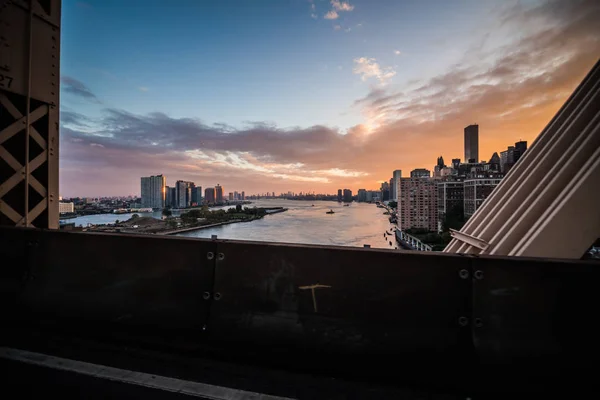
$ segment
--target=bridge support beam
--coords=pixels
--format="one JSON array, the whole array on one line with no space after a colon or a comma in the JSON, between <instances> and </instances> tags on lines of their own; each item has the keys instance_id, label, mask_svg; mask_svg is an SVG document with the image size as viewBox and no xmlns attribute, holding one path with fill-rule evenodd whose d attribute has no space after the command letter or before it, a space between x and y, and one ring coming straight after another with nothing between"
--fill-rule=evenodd
<instances>
[{"instance_id":1,"label":"bridge support beam","mask_svg":"<svg viewBox=\"0 0 600 400\"><path fill-rule=\"evenodd\" d=\"M60 18L61 0L14 0L0 2L0 225L7 225L46 228L58 228L59 223L58 162L59 148Z\"/></svg>"},{"instance_id":2,"label":"bridge support beam","mask_svg":"<svg viewBox=\"0 0 600 400\"><path fill-rule=\"evenodd\" d=\"M453 233L454 238L444 251L452 253L463 253L579 259L596 239L600 238L600 208L597 203L600 196L600 60L538 137L530 148L461 230L462 235ZM464 236L489 244L484 248L464 240Z\"/></svg>"}]
</instances>

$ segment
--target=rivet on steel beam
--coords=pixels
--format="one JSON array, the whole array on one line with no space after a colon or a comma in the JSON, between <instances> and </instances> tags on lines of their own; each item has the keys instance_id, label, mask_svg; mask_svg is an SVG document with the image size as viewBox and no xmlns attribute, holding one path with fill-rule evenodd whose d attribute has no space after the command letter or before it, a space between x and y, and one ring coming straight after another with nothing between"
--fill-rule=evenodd
<instances>
[{"instance_id":1,"label":"rivet on steel beam","mask_svg":"<svg viewBox=\"0 0 600 400\"><path fill-rule=\"evenodd\" d=\"M459 271L459 275L461 279L468 279L469 275L469 274L468 270L464 269L462 269Z\"/></svg>"},{"instance_id":2,"label":"rivet on steel beam","mask_svg":"<svg viewBox=\"0 0 600 400\"><path fill-rule=\"evenodd\" d=\"M203 299L205 300L209 300L211 295L210 292L207 291L203 293Z\"/></svg>"},{"instance_id":3,"label":"rivet on steel beam","mask_svg":"<svg viewBox=\"0 0 600 400\"><path fill-rule=\"evenodd\" d=\"M224 253L218 253L218 260L223 260L225 258Z\"/></svg>"},{"instance_id":4,"label":"rivet on steel beam","mask_svg":"<svg viewBox=\"0 0 600 400\"><path fill-rule=\"evenodd\" d=\"M479 328L483 326L483 322L481 318L475 318L474 321L474 325Z\"/></svg>"},{"instance_id":5,"label":"rivet on steel beam","mask_svg":"<svg viewBox=\"0 0 600 400\"><path fill-rule=\"evenodd\" d=\"M474 277L479 280L483 279L484 275L483 271L479 270L477 270L476 272L475 270Z\"/></svg>"},{"instance_id":6,"label":"rivet on steel beam","mask_svg":"<svg viewBox=\"0 0 600 400\"><path fill-rule=\"evenodd\" d=\"M218 301L219 299L220 301L221 296L222 295L218 292L214 294L214 299Z\"/></svg>"},{"instance_id":7,"label":"rivet on steel beam","mask_svg":"<svg viewBox=\"0 0 600 400\"><path fill-rule=\"evenodd\" d=\"M208 260L212 260L214 257L214 253L212 252L208 252L207 254L207 258Z\"/></svg>"},{"instance_id":8,"label":"rivet on steel beam","mask_svg":"<svg viewBox=\"0 0 600 400\"><path fill-rule=\"evenodd\" d=\"M465 327L463 326L467 326L469 321L467 317L461 316L458 320L459 325Z\"/></svg>"}]
</instances>

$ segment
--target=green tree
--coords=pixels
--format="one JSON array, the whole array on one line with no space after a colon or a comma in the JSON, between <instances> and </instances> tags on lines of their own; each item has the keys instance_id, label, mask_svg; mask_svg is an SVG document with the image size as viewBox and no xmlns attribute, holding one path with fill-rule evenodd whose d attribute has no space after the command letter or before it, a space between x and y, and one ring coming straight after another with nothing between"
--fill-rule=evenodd
<instances>
[{"instance_id":1,"label":"green tree","mask_svg":"<svg viewBox=\"0 0 600 400\"><path fill-rule=\"evenodd\" d=\"M117 219L116 221L115 221L116 226L117 225L121 222Z\"/></svg>"},{"instance_id":2,"label":"green tree","mask_svg":"<svg viewBox=\"0 0 600 400\"><path fill-rule=\"evenodd\" d=\"M133 214L131 217L132 220L140 218L140 216L136 213L137 214Z\"/></svg>"},{"instance_id":3,"label":"green tree","mask_svg":"<svg viewBox=\"0 0 600 400\"><path fill-rule=\"evenodd\" d=\"M397 202L395 201L390 201L388 204L389 207L393 208L397 208Z\"/></svg>"},{"instance_id":4,"label":"green tree","mask_svg":"<svg viewBox=\"0 0 600 400\"><path fill-rule=\"evenodd\" d=\"M164 208L162 211L162 215L166 217L168 217L172 216L172 211L168 208Z\"/></svg>"},{"instance_id":5,"label":"green tree","mask_svg":"<svg viewBox=\"0 0 600 400\"><path fill-rule=\"evenodd\" d=\"M448 211L444 216L442 223L442 228L443 232L447 232L451 229L460 230L465 223L464 213L464 209L462 204L458 204L448 210Z\"/></svg>"},{"instance_id":6,"label":"green tree","mask_svg":"<svg viewBox=\"0 0 600 400\"><path fill-rule=\"evenodd\" d=\"M242 211L242 206L241 204L237 204L235 210L236 208L236 212L238 213L241 213Z\"/></svg>"}]
</instances>

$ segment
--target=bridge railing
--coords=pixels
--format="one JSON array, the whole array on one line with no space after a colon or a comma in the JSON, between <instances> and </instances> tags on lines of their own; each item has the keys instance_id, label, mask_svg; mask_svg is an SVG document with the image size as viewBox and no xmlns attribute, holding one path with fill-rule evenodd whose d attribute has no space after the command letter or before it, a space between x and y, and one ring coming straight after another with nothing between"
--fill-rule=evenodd
<instances>
[{"instance_id":1,"label":"bridge railing","mask_svg":"<svg viewBox=\"0 0 600 400\"><path fill-rule=\"evenodd\" d=\"M500 376L510 378L504 389L525 380L530 383L580 368L582 358L600 355L599 328L591 322L599 304L595 288L600 276L600 267L592 262L490 257L470 257L431 252L417 252L134 235L109 235L0 227L2 271L0 282L0 306L5 326L143 346L157 346L167 350L193 352L308 371L390 381L406 380L455 386L484 386Z\"/></svg>"}]
</instances>

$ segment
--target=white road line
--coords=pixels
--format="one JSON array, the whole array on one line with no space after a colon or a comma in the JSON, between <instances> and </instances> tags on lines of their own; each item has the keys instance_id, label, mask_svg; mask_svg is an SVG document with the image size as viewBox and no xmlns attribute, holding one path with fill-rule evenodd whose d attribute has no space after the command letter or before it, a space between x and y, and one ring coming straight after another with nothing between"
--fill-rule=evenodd
<instances>
[{"instance_id":1,"label":"white road line","mask_svg":"<svg viewBox=\"0 0 600 400\"><path fill-rule=\"evenodd\" d=\"M183 394L196 397L201 397L219 400L244 400L248 399L259 400L292 400L287 398L252 392L219 386L155 375L73 360L12 348L0 347L0 358L6 359L49 368L90 376L101 379L131 384L149 388Z\"/></svg>"}]
</instances>

